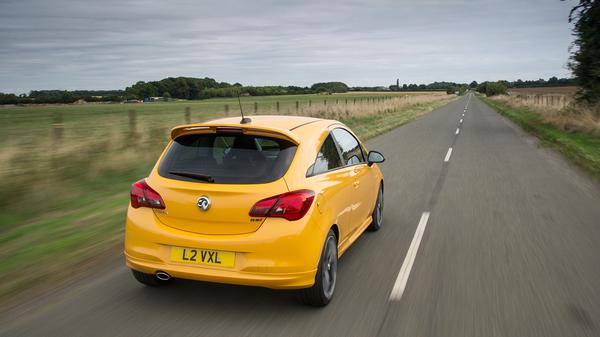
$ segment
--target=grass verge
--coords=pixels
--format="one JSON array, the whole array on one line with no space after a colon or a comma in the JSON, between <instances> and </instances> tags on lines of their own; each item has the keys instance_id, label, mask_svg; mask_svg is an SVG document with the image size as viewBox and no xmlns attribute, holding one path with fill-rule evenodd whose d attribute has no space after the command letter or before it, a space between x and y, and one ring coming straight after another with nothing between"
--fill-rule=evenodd
<instances>
[{"instance_id":1,"label":"grass verge","mask_svg":"<svg viewBox=\"0 0 600 337\"><path fill-rule=\"evenodd\" d=\"M526 107L513 107L498 101L481 97L484 101L502 115L510 119L526 131L534 135L541 140L542 144L557 150L564 155L570 160L592 174L596 179L600 181L600 136L591 134L574 131L564 131L544 121L543 116Z\"/></svg>"},{"instance_id":2,"label":"grass verge","mask_svg":"<svg viewBox=\"0 0 600 337\"><path fill-rule=\"evenodd\" d=\"M54 286L80 273L90 273L93 265L100 263L98 256L115 255L121 249L123 234L123 226L128 200L128 192L131 182L143 177L151 168L157 155L163 149L164 141L147 143L148 158L132 156L135 160L130 163L114 153L126 153L127 149L119 149L106 154L102 148L90 157L85 157L77 163L76 167L86 167L86 162L118 162L124 166L120 169L108 170L106 174L93 175L90 179L78 178L63 168L56 171L69 176L58 184L54 181L48 184L35 184L36 188L61 194L61 185L66 185L76 178L71 189L66 187L52 207L34 212L7 212L1 215L0 238L0 299L6 300L16 296L21 297L26 289L28 293L35 293L42 289ZM431 102L423 102L386 110L376 113L346 117L341 120L352 128L362 139L369 139L413 120L451 101L453 97ZM23 184L17 182L13 193L23 193ZM75 160L69 157L63 160Z\"/></svg>"}]
</instances>

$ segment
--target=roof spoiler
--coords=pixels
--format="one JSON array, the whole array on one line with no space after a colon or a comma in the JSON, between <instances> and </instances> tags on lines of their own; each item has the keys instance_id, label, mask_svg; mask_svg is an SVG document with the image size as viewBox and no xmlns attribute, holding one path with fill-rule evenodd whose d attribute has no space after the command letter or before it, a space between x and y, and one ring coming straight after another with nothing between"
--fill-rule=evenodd
<instances>
[{"instance_id":1,"label":"roof spoiler","mask_svg":"<svg viewBox=\"0 0 600 337\"><path fill-rule=\"evenodd\" d=\"M172 129L170 135L171 139L173 140L183 135L189 134L220 133L220 132L232 134L237 130L241 133L251 135L257 135L285 139L297 145L300 143L300 138L290 131L285 129L260 126L261 127L254 126L250 124L239 124L191 124L178 126Z\"/></svg>"}]
</instances>

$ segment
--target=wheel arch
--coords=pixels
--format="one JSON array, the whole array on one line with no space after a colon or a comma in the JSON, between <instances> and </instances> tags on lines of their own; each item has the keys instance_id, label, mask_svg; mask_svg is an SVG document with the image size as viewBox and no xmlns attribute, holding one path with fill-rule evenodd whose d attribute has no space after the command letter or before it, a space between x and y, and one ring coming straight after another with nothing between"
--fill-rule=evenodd
<instances>
[{"instance_id":1,"label":"wheel arch","mask_svg":"<svg viewBox=\"0 0 600 337\"><path fill-rule=\"evenodd\" d=\"M337 224L332 224L334 225L331 225L330 229L333 230L334 234L335 234L337 243L339 244L340 240L339 226L338 228Z\"/></svg>"}]
</instances>

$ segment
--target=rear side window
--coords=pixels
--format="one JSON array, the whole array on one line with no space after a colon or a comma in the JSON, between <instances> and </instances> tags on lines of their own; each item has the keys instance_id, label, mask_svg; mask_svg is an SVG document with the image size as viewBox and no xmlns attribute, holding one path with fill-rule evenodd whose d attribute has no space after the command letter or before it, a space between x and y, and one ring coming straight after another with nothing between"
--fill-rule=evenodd
<instances>
[{"instance_id":1,"label":"rear side window","mask_svg":"<svg viewBox=\"0 0 600 337\"><path fill-rule=\"evenodd\" d=\"M342 163L336 145L330 133L325 140L318 154L315 162L309 170L309 176L318 174L329 171L342 166Z\"/></svg>"},{"instance_id":2,"label":"rear side window","mask_svg":"<svg viewBox=\"0 0 600 337\"><path fill-rule=\"evenodd\" d=\"M297 148L295 144L281 139L247 135L215 134L192 134L178 137L173 142L159 165L158 172L161 176L172 179L198 182L209 182L223 184L257 184L275 181L283 176L289 167Z\"/></svg>"},{"instance_id":3,"label":"rear side window","mask_svg":"<svg viewBox=\"0 0 600 337\"><path fill-rule=\"evenodd\" d=\"M353 165L358 164L365 161L362 149L359 143L355 137L351 133L346 130L339 128L337 128L331 131L335 139L341 150L342 154L343 164L346 165Z\"/></svg>"}]
</instances>

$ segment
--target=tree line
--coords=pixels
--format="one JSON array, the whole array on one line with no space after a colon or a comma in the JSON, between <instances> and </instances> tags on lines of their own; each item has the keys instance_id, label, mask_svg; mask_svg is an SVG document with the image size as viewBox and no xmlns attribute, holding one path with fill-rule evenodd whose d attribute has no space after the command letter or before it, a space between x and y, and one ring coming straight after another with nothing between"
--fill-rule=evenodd
<instances>
[{"instance_id":1,"label":"tree line","mask_svg":"<svg viewBox=\"0 0 600 337\"><path fill-rule=\"evenodd\" d=\"M34 90L27 94L16 95L12 93L0 93L0 104L51 104L64 103L64 104L73 103L82 100L88 102L122 102L125 92L124 90L76 90L72 91L62 90Z\"/></svg>"},{"instance_id":2,"label":"tree line","mask_svg":"<svg viewBox=\"0 0 600 337\"><path fill-rule=\"evenodd\" d=\"M160 97L165 100L176 99L194 100L218 97L235 97L239 95L254 96L289 95L323 93L342 93L351 90L346 84L341 82L326 82L316 83L309 87L291 86L243 86L239 83L218 82L213 78L171 77L156 81L145 82L139 81L123 90L98 90L94 91L78 90L74 91L56 90L32 90L28 95L24 94L18 95L0 93L0 104L35 104L72 103L82 100L89 102L120 102L128 100L148 100L154 97Z\"/></svg>"},{"instance_id":3,"label":"tree line","mask_svg":"<svg viewBox=\"0 0 600 337\"><path fill-rule=\"evenodd\" d=\"M462 94L469 89L476 89L484 93L490 92L506 92L506 90L497 90L502 87L509 88L574 85L575 81L571 79L552 77L547 80L542 79L534 80L498 81L500 87L492 85L488 91L488 82L479 83L475 80L469 84L442 81L428 84L412 84L394 85L387 87L350 87L342 82L326 82L316 83L309 87L291 86L244 86L239 83L218 82L213 78L170 77L157 81L144 82L139 81L124 90L77 90L73 91L53 90L32 90L28 95L0 94L0 104L35 104L72 103L82 100L89 102L121 102L125 100L148 100L153 97L161 97L165 100L176 99L194 100L221 97L236 97L237 95L252 96L291 95L301 94L336 93L342 93L350 91L379 91L383 90L400 91L425 91L444 90L450 94L455 93Z\"/></svg>"},{"instance_id":4,"label":"tree line","mask_svg":"<svg viewBox=\"0 0 600 337\"><path fill-rule=\"evenodd\" d=\"M500 80L491 82L487 81L480 83L475 82L471 83L470 87L475 89L479 92L484 94L487 96L506 94L508 89L513 88L525 88L546 87L569 86L577 85L577 81L575 79L551 77L547 80L542 79L534 80L528 80L524 81L520 79L513 81Z\"/></svg>"},{"instance_id":5,"label":"tree line","mask_svg":"<svg viewBox=\"0 0 600 337\"><path fill-rule=\"evenodd\" d=\"M126 98L131 99L144 99L150 97L160 97L182 99L206 99L216 97L235 97L239 95L261 96L307 94L327 92L328 93L341 93L346 92L350 89L347 85L341 82L331 82L315 83L310 87L288 86L244 86L238 83L232 84L225 82L218 82L211 78L204 78L180 77L174 78L171 77L158 81L145 82L141 81L125 89Z\"/></svg>"}]
</instances>

